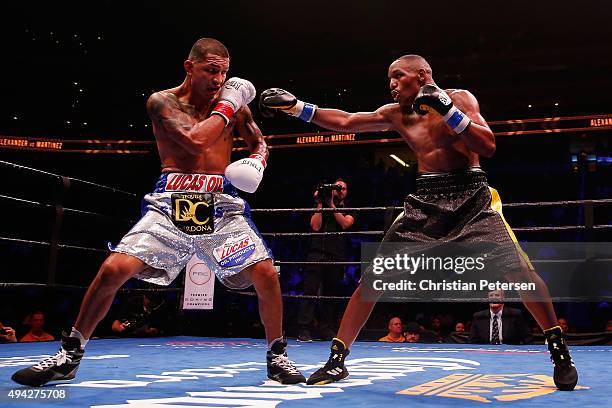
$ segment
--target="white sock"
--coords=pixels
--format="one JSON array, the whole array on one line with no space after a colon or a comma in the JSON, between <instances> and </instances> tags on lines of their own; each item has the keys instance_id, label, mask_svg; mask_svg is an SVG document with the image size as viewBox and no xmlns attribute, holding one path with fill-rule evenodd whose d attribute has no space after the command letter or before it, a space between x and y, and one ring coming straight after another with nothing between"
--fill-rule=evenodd
<instances>
[{"instance_id":1,"label":"white sock","mask_svg":"<svg viewBox=\"0 0 612 408\"><path fill-rule=\"evenodd\" d=\"M81 347L84 349L86 345L89 340L84 338L84 336L74 327L72 327L70 335L70 337L75 337L79 339L81 344Z\"/></svg>"}]
</instances>

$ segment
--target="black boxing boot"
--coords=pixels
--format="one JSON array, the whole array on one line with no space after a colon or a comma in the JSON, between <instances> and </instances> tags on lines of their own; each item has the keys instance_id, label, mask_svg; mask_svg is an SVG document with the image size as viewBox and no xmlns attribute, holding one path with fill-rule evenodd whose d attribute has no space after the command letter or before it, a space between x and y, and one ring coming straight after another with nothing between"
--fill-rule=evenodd
<instances>
[{"instance_id":1,"label":"black boxing boot","mask_svg":"<svg viewBox=\"0 0 612 408\"><path fill-rule=\"evenodd\" d=\"M551 360L554 366L554 372L553 376L554 382L557 388L562 391L572 391L576 386L578 379L577 371L572 360L564 338L563 332L559 326L551 328L543 331L547 342Z\"/></svg>"},{"instance_id":2,"label":"black boxing boot","mask_svg":"<svg viewBox=\"0 0 612 408\"><path fill-rule=\"evenodd\" d=\"M295 384L305 382L305 377L300 372L292 363L288 358L286 351L287 340L281 337L273 341L270 348L267 352L267 377L282 384Z\"/></svg>"},{"instance_id":3,"label":"black boxing boot","mask_svg":"<svg viewBox=\"0 0 612 408\"><path fill-rule=\"evenodd\" d=\"M321 385L339 381L347 377L349 373L344 364L344 360L348 356L349 352L344 342L335 337L332 341L330 357L325 365L310 376L307 381L307 385Z\"/></svg>"},{"instance_id":4,"label":"black boxing boot","mask_svg":"<svg viewBox=\"0 0 612 408\"><path fill-rule=\"evenodd\" d=\"M61 381L74 379L84 352L79 339L75 337L62 336L62 341L60 349L56 354L43 360L37 364L30 367L19 370L13 374L12 380L20 384L25 385L39 387L51 381Z\"/></svg>"}]
</instances>

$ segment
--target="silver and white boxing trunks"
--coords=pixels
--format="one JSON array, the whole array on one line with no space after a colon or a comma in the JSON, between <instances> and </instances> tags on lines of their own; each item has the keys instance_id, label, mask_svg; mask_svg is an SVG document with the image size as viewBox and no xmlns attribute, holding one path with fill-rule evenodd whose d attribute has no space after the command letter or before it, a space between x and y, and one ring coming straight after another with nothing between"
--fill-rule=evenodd
<instances>
[{"instance_id":1,"label":"silver and white boxing trunks","mask_svg":"<svg viewBox=\"0 0 612 408\"><path fill-rule=\"evenodd\" d=\"M272 254L251 219L248 203L238 196L237 190L221 175L173 173L162 173L153 192L144 197L143 216L112 251L130 255L140 259L151 267L134 277L159 285L169 285L178 275L194 254L203 260L225 286L234 289L243 289L253 284L241 271L260 261L272 258Z\"/></svg>"}]
</instances>

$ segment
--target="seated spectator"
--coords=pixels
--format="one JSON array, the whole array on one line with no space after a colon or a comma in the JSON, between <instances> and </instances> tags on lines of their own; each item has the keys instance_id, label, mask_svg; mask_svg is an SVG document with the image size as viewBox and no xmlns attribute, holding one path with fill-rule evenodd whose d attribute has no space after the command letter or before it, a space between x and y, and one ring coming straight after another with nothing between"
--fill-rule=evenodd
<instances>
[{"instance_id":1,"label":"seated spectator","mask_svg":"<svg viewBox=\"0 0 612 408\"><path fill-rule=\"evenodd\" d=\"M466 331L465 323L461 322L457 322L454 327L454 331L448 334L445 338L443 342L446 343L451 343L458 344L466 343L468 338L468 334Z\"/></svg>"},{"instance_id":2,"label":"seated spectator","mask_svg":"<svg viewBox=\"0 0 612 408\"><path fill-rule=\"evenodd\" d=\"M398 317L394 317L389 320L388 327L389 331L387 335L379 339L379 341L384 342L406 342L406 338L402 334L402 320Z\"/></svg>"},{"instance_id":3,"label":"seated spectator","mask_svg":"<svg viewBox=\"0 0 612 408\"><path fill-rule=\"evenodd\" d=\"M434 337L436 342L440 342L442 339L442 326L441 319L438 317L434 317L431 322L431 329L429 330Z\"/></svg>"},{"instance_id":4,"label":"seated spectator","mask_svg":"<svg viewBox=\"0 0 612 408\"><path fill-rule=\"evenodd\" d=\"M473 315L472 324L469 341L470 343L507 344L528 344L531 340L531 336L530 331L523 319L521 311L517 309L506 307L501 302L503 299L503 291L499 290L490 292L488 296L490 301L489 308L485 310L478 312Z\"/></svg>"},{"instance_id":5,"label":"seated spectator","mask_svg":"<svg viewBox=\"0 0 612 408\"><path fill-rule=\"evenodd\" d=\"M44 313L41 311L35 311L26 317L24 324L31 327L30 328L29 332L20 339L20 342L30 342L47 341L51 341L55 340L54 336L44 331L45 317Z\"/></svg>"},{"instance_id":6,"label":"seated spectator","mask_svg":"<svg viewBox=\"0 0 612 408\"><path fill-rule=\"evenodd\" d=\"M605 331L608 332L612 332L612 319L610 320L608 320L606 324Z\"/></svg>"},{"instance_id":7,"label":"seated spectator","mask_svg":"<svg viewBox=\"0 0 612 408\"><path fill-rule=\"evenodd\" d=\"M129 298L126 305L119 314L119 318L114 320L111 327L114 333L121 336L142 337L151 337L160 334L160 330L152 323L153 317L153 313L162 305L158 305L155 309L152 306L151 298L145 294L136 296Z\"/></svg>"},{"instance_id":8,"label":"seated spectator","mask_svg":"<svg viewBox=\"0 0 612 408\"><path fill-rule=\"evenodd\" d=\"M4 326L0 321L0 343L4 343L15 342L17 341L16 336L15 330L10 327L6 326Z\"/></svg>"},{"instance_id":9,"label":"seated spectator","mask_svg":"<svg viewBox=\"0 0 612 408\"><path fill-rule=\"evenodd\" d=\"M421 326L417 323L415 322L411 322L407 324L406 329L405 335L406 342L411 343L417 343L421 341L421 334L423 330Z\"/></svg>"}]
</instances>

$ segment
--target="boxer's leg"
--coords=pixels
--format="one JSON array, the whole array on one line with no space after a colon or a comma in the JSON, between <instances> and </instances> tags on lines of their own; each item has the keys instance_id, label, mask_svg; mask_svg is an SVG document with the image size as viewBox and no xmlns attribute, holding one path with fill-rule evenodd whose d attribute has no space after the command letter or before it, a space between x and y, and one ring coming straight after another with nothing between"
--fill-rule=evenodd
<instances>
[{"instance_id":1,"label":"boxer's leg","mask_svg":"<svg viewBox=\"0 0 612 408\"><path fill-rule=\"evenodd\" d=\"M160 284L168 284L175 278L188 261L192 254L190 241L176 229L168 217L157 211L148 211L123 238L114 251L102 265L84 297L79 315L70 336L63 337L59 353L35 365L18 371L11 378L22 385L41 386L50 381L68 380L74 378L83 354L85 344L99 321L106 315L116 292L126 280L134 276ZM157 230L157 234L151 234L150 230ZM158 234L161 230L165 234Z\"/></svg>"},{"instance_id":2,"label":"boxer's leg","mask_svg":"<svg viewBox=\"0 0 612 408\"><path fill-rule=\"evenodd\" d=\"M126 281L135 275L143 271L147 266L144 262L139 259L132 256L121 253L113 253L105 260L93 281L90 285L85 295L77 318L74 327L85 339L89 338L100 320L102 320L107 313L111 305L117 291Z\"/></svg>"},{"instance_id":3,"label":"boxer's leg","mask_svg":"<svg viewBox=\"0 0 612 408\"><path fill-rule=\"evenodd\" d=\"M272 255L254 223L251 221L247 204L243 199L226 194L220 194L215 197L215 205L223 204L228 208L235 208L241 210L242 214L226 210L221 217L215 220L215 233L196 241L198 255L205 258L221 282L230 289L243 289L253 284L257 293L260 317L264 326L268 344L267 359L267 374L269 378L284 384L292 384L305 382L305 378L289 360L286 351L287 343L283 335L282 321L283 317L283 306L278 273L273 264ZM235 247L236 242L242 243L241 250L232 251L221 251L224 255L218 255L221 248Z\"/></svg>"},{"instance_id":4,"label":"boxer's leg","mask_svg":"<svg viewBox=\"0 0 612 408\"><path fill-rule=\"evenodd\" d=\"M268 344L267 359L267 377L283 384L295 384L305 382L305 378L289 360L286 351L287 343L283 335L282 324L282 300L278 273L274 267L271 259L266 259L250 266L243 271L252 282L257 292L260 316L265 329Z\"/></svg>"},{"instance_id":5,"label":"boxer's leg","mask_svg":"<svg viewBox=\"0 0 612 408\"><path fill-rule=\"evenodd\" d=\"M554 365L554 370L553 377L555 384L559 390L570 391L574 389L578 380L578 374L565 341L564 334L559 326L547 286L538 274L529 266L525 260L521 256L521 266L520 271L511 274L507 274L506 277L510 282L523 283L535 283L536 291L517 291L525 306L530 312L536 320L542 329L546 338L551 358Z\"/></svg>"},{"instance_id":6,"label":"boxer's leg","mask_svg":"<svg viewBox=\"0 0 612 408\"><path fill-rule=\"evenodd\" d=\"M499 231L498 238L503 240L502 245L513 245L521 266L505 274L505 278L511 282L520 283L534 283L536 291L517 291L525 306L530 312L544 331L554 368L553 378L558 390L573 390L577 384L578 376L565 341L564 336L558 324L557 319L546 284L535 271L526 253L522 250L514 233L502 214L502 203L498 192L489 186L490 198L490 207L494 212L493 221L490 225L488 232Z\"/></svg>"},{"instance_id":7,"label":"boxer's leg","mask_svg":"<svg viewBox=\"0 0 612 408\"><path fill-rule=\"evenodd\" d=\"M33 366L22 369L13 374L12 380L20 384L34 386L41 386L50 381L60 381L74 379L84 352L85 344L98 323L107 313L118 289L131 277L144 270L147 264L132 256L118 253L114 253L109 256L102 265L97 275L88 289L81 306L78 318L70 336L63 338L60 350L56 355L46 359Z\"/></svg>"},{"instance_id":8,"label":"boxer's leg","mask_svg":"<svg viewBox=\"0 0 612 408\"><path fill-rule=\"evenodd\" d=\"M347 377L349 373L344 364L344 360L348 356L350 347L367 321L376 303L376 299L382 295L382 292L375 292L371 289L365 288L360 284L351 297L341 321L337 337L332 340L331 351L330 357L325 365L310 376L306 383L310 385L321 385L341 380ZM369 289L368 300L364 300L363 291Z\"/></svg>"},{"instance_id":9,"label":"boxer's leg","mask_svg":"<svg viewBox=\"0 0 612 408\"><path fill-rule=\"evenodd\" d=\"M268 344L283 336L282 323L282 317L283 309L280 285L277 272L274 267L271 260L269 259L257 263L245 269L244 271L253 283L258 296L258 302L260 317L264 326Z\"/></svg>"}]
</instances>

